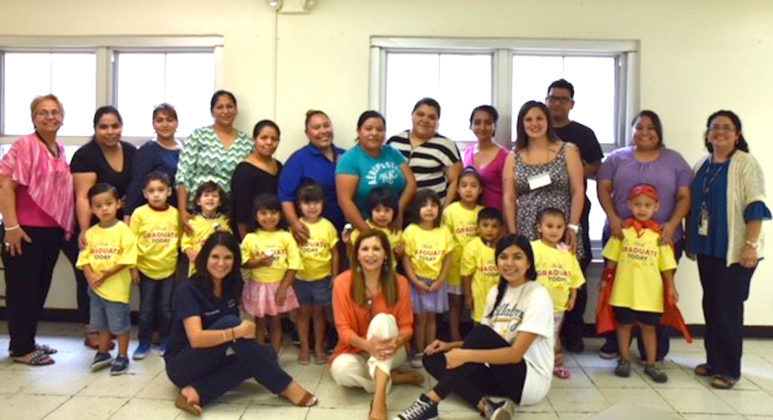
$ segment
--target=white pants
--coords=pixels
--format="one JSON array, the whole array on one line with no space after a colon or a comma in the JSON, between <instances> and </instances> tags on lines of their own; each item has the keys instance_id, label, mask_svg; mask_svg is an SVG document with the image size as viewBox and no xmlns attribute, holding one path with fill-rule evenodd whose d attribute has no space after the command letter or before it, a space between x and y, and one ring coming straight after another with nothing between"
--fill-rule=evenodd
<instances>
[{"instance_id":1,"label":"white pants","mask_svg":"<svg viewBox=\"0 0 773 420\"><path fill-rule=\"evenodd\" d=\"M407 357L405 348L401 347L395 353L391 359L379 360L365 353L356 354L352 353L344 353L335 358L330 369L331 375L336 383L341 386L352 387L360 387L372 394L375 390L375 373L377 368L390 377L391 372L405 362ZM390 314L381 313L374 316L369 325L366 337L368 339L375 338L380 339L397 338L399 331L395 317ZM387 393L391 388L391 378L387 385Z\"/></svg>"}]
</instances>

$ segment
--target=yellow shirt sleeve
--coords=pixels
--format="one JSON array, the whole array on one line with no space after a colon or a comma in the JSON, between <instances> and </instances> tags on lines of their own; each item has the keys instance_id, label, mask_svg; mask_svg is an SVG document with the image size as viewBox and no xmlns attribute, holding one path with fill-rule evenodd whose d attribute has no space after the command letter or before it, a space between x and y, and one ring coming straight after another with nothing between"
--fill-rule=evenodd
<instances>
[{"instance_id":1,"label":"yellow shirt sleeve","mask_svg":"<svg viewBox=\"0 0 773 420\"><path fill-rule=\"evenodd\" d=\"M460 266L460 274L463 276L470 276L475 272L476 268L475 260L475 256L477 249L477 241L473 240L464 246Z\"/></svg>"},{"instance_id":2,"label":"yellow shirt sleeve","mask_svg":"<svg viewBox=\"0 0 773 420\"><path fill-rule=\"evenodd\" d=\"M659 245L658 267L661 272L668 271L676 269L678 264L675 259L673 250L670 245Z\"/></svg>"},{"instance_id":3,"label":"yellow shirt sleeve","mask_svg":"<svg viewBox=\"0 0 773 420\"><path fill-rule=\"evenodd\" d=\"M137 260L137 256L136 237L124 223L121 229L123 231L121 237L121 253L116 263L126 265L130 267L135 267Z\"/></svg>"},{"instance_id":4,"label":"yellow shirt sleeve","mask_svg":"<svg viewBox=\"0 0 773 420\"><path fill-rule=\"evenodd\" d=\"M572 274L570 286L571 289L576 289L582 286L586 281L578 260L574 255L570 254L572 258L571 259L571 268Z\"/></svg>"},{"instance_id":5,"label":"yellow shirt sleeve","mask_svg":"<svg viewBox=\"0 0 773 420\"><path fill-rule=\"evenodd\" d=\"M602 252L603 257L611 261L615 262L619 261L622 244L622 240L614 236L609 239Z\"/></svg>"},{"instance_id":6,"label":"yellow shirt sleeve","mask_svg":"<svg viewBox=\"0 0 773 420\"><path fill-rule=\"evenodd\" d=\"M295 241L292 237L288 232L283 232L286 233L284 240L286 245L287 255L287 269L299 271L303 269L304 265L301 259L299 249Z\"/></svg>"}]
</instances>

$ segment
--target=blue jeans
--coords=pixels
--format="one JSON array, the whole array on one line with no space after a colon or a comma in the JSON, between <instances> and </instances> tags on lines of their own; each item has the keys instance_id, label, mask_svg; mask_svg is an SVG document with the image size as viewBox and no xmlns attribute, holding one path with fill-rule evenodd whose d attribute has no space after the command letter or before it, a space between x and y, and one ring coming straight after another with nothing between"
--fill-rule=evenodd
<instances>
[{"instance_id":1,"label":"blue jeans","mask_svg":"<svg viewBox=\"0 0 773 420\"><path fill-rule=\"evenodd\" d=\"M169 334L172 322L172 295L174 287L174 275L161 280L155 280L145 276L140 270L140 298L139 319L138 338L140 342L151 342L153 332L156 326L163 341Z\"/></svg>"},{"instance_id":2,"label":"blue jeans","mask_svg":"<svg viewBox=\"0 0 773 420\"><path fill-rule=\"evenodd\" d=\"M199 393L201 406L212 402L226 392L236 387L247 379L252 378L275 394L281 394L293 380L279 365L276 353L270 345L264 346L251 339L238 339L233 342L227 342L214 347L193 349L189 345L171 357L165 358L167 376L179 389L190 385ZM209 329L215 330L236 327L242 322L237 316L227 315L214 322ZM232 348L234 354L226 355L227 348Z\"/></svg>"}]
</instances>

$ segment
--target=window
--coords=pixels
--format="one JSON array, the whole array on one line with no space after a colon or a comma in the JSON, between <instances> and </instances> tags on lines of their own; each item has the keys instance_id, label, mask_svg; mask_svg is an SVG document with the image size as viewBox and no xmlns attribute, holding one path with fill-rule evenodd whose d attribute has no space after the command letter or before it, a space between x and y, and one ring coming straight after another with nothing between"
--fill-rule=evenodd
<instances>
[{"instance_id":1,"label":"window","mask_svg":"<svg viewBox=\"0 0 773 420\"><path fill-rule=\"evenodd\" d=\"M211 118L208 106L215 84L215 65L213 51L208 52L148 53L117 52L115 62L115 102L124 119L123 135L133 137L149 137L154 135L151 117L153 108L157 105L164 102L172 104L178 113L179 123L177 136L186 137L196 128L201 126Z\"/></svg>"},{"instance_id":2,"label":"window","mask_svg":"<svg viewBox=\"0 0 773 420\"><path fill-rule=\"evenodd\" d=\"M469 111L477 105L492 103L492 54L444 54L402 53L387 53L386 105L385 112L388 133L396 133L411 127L411 112L417 100L423 97L434 97L441 105L441 121L439 132L447 137L457 141L475 141L474 137L469 129Z\"/></svg>"},{"instance_id":3,"label":"window","mask_svg":"<svg viewBox=\"0 0 773 420\"><path fill-rule=\"evenodd\" d=\"M1 51L3 68L2 73L3 77L2 90L2 126L0 132L9 135L17 136L31 133L33 129L30 114L29 105L34 97L54 92L63 103L65 111L65 123L60 130L60 135L66 136L79 135L87 135L93 131L91 121L95 110L96 98L96 53L65 53L9 52L2 55Z\"/></svg>"},{"instance_id":4,"label":"window","mask_svg":"<svg viewBox=\"0 0 773 420\"><path fill-rule=\"evenodd\" d=\"M96 107L106 104L115 105L121 112L124 122L124 138L139 143L153 135L151 118L153 107L165 101L176 107L180 121L177 137L187 136L195 127L204 125L211 121L208 105L212 92L217 89L223 39L217 36L124 37L120 36L92 37L0 37L0 116L0 144L11 144L18 136L33 131L28 106L35 96L52 93L59 97L65 107L65 121L59 132L59 140L69 146L77 146L88 141L93 132L92 121Z\"/></svg>"}]
</instances>

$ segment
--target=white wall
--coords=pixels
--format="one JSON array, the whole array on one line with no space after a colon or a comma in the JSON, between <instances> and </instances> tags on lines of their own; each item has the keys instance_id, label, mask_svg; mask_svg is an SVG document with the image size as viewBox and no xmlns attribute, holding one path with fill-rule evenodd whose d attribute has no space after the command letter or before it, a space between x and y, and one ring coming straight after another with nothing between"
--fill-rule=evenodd
<instances>
[{"instance_id":1,"label":"white wall","mask_svg":"<svg viewBox=\"0 0 773 420\"><path fill-rule=\"evenodd\" d=\"M259 118L274 118L284 130L278 155L282 160L305 142L302 132L303 113L310 108L324 108L334 121L339 145L351 145L357 115L368 106L369 40L371 36L512 37L591 39L631 39L640 41L641 107L656 110L663 120L666 143L694 163L704 152L701 139L707 115L720 108L734 109L741 117L751 149L762 161L773 149L766 140L773 84L773 2L762 0L652 0L648 2L619 0L519 0L319 0L310 14L275 15L262 0L185 0L114 2L75 0L64 2L0 0L0 35L223 35L225 40L223 86L237 93L241 115L236 123L246 132ZM768 280L773 272L769 262L763 261L755 276L746 315L747 325L773 325L769 302L773 301L773 286ZM677 277L684 313L689 323L702 323L699 286L695 264L683 259ZM74 295L70 271L59 264L48 307L74 307ZM765 168L768 185L773 185L773 168ZM773 256L773 246L765 254L768 260ZM764 231L771 233L769 222Z\"/></svg>"}]
</instances>

